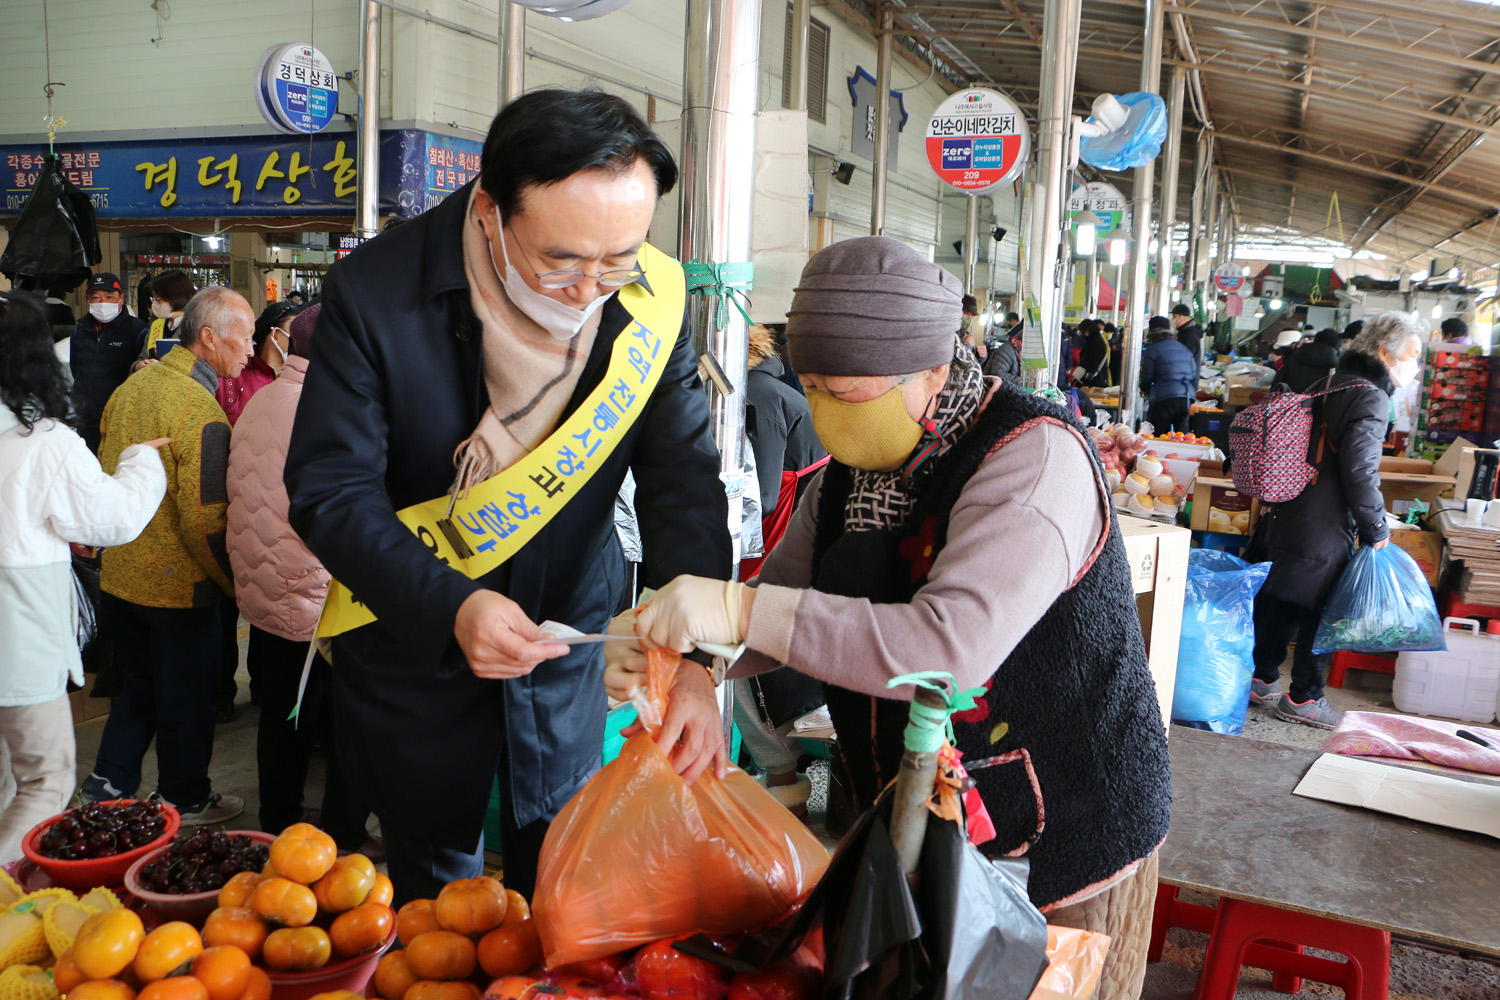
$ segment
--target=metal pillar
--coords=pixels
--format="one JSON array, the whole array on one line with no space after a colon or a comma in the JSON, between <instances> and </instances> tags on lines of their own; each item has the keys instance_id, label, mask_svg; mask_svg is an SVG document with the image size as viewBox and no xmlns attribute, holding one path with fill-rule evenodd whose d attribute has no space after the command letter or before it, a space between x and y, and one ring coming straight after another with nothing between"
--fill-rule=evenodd
<instances>
[{"instance_id":1,"label":"metal pillar","mask_svg":"<svg viewBox=\"0 0 1500 1000\"><path fill-rule=\"evenodd\" d=\"M1098 314L1100 269L1097 253L1088 259L1086 273L1087 288L1084 305L1084 315L1089 318L1097 318Z\"/></svg>"},{"instance_id":2,"label":"metal pillar","mask_svg":"<svg viewBox=\"0 0 1500 1000\"><path fill-rule=\"evenodd\" d=\"M792 110L807 110L808 93L807 70L807 51L810 29L810 14L811 0L793 0L791 12L791 41L789 61L783 72L789 77L790 103L788 107Z\"/></svg>"},{"instance_id":3,"label":"metal pillar","mask_svg":"<svg viewBox=\"0 0 1500 1000\"><path fill-rule=\"evenodd\" d=\"M363 29L361 33L358 132L358 162L355 234L367 239L376 235L378 228L379 156L379 126L380 4L375 0L366 0L363 4Z\"/></svg>"},{"instance_id":4,"label":"metal pillar","mask_svg":"<svg viewBox=\"0 0 1500 1000\"><path fill-rule=\"evenodd\" d=\"M978 196L968 195L964 238L962 246L963 250L963 286L966 293L974 295L977 269L978 213Z\"/></svg>"},{"instance_id":5,"label":"metal pillar","mask_svg":"<svg viewBox=\"0 0 1500 1000\"><path fill-rule=\"evenodd\" d=\"M1216 244L1218 225L1218 214L1220 207L1217 172L1210 162L1206 189L1205 202L1207 211L1202 250L1206 270L1205 280L1208 285L1213 285L1213 274L1217 249Z\"/></svg>"},{"instance_id":6,"label":"metal pillar","mask_svg":"<svg viewBox=\"0 0 1500 1000\"><path fill-rule=\"evenodd\" d=\"M872 203L870 229L871 235L883 235L886 205L888 161L890 87L893 53L893 14L889 8L881 6L878 13L877 92L875 105L876 121L872 175Z\"/></svg>"},{"instance_id":7,"label":"metal pillar","mask_svg":"<svg viewBox=\"0 0 1500 1000\"><path fill-rule=\"evenodd\" d=\"M1024 353L1028 359L1043 355L1046 360L1046 368L1028 370L1032 384L1050 384L1055 377L1062 330L1062 260L1059 254L1066 235L1063 226L1067 162L1082 0L1047 0L1041 50L1040 100L1037 127L1037 166L1034 178L1029 254L1029 288L1039 310L1039 327L1028 326Z\"/></svg>"},{"instance_id":8,"label":"metal pillar","mask_svg":"<svg viewBox=\"0 0 1500 1000\"><path fill-rule=\"evenodd\" d=\"M500 0L500 31L498 97L499 106L503 107L522 93L524 88L525 36L525 8L509 0Z\"/></svg>"},{"instance_id":9,"label":"metal pillar","mask_svg":"<svg viewBox=\"0 0 1500 1000\"><path fill-rule=\"evenodd\" d=\"M1121 285L1123 265L1115 265L1115 272L1114 293L1112 301L1111 321L1117 328L1120 321L1121 299Z\"/></svg>"},{"instance_id":10,"label":"metal pillar","mask_svg":"<svg viewBox=\"0 0 1500 1000\"><path fill-rule=\"evenodd\" d=\"M1148 316L1147 285L1149 272L1154 163L1149 163L1135 170L1133 194L1133 220L1135 231L1135 246L1131 258L1131 293L1129 297L1128 332L1122 346L1120 420L1134 427L1138 392L1139 363ZM1164 13L1163 0L1145 0L1145 27L1139 90L1154 93L1159 92Z\"/></svg>"},{"instance_id":11,"label":"metal pillar","mask_svg":"<svg viewBox=\"0 0 1500 1000\"><path fill-rule=\"evenodd\" d=\"M1158 233L1159 247L1157 270L1157 312L1164 315L1169 309L1174 257L1173 237L1176 217L1183 114L1187 69L1178 65L1172 71L1168 112L1169 130L1163 156L1161 220Z\"/></svg>"},{"instance_id":12,"label":"metal pillar","mask_svg":"<svg viewBox=\"0 0 1500 1000\"><path fill-rule=\"evenodd\" d=\"M720 263L749 262L751 257L761 12L761 0L688 0L686 20L682 123L680 254L683 260ZM729 523L735 563L740 559L745 436L744 431L749 325L737 309L720 310L721 328L714 321L718 301L708 295L689 298L689 320L697 353L710 353L722 369L733 391L728 396L709 388L714 437L720 452L721 474L729 501Z\"/></svg>"},{"instance_id":13,"label":"metal pillar","mask_svg":"<svg viewBox=\"0 0 1500 1000\"><path fill-rule=\"evenodd\" d=\"M1190 213L1188 258L1187 256L1190 286L1196 294L1202 280L1203 226L1205 210L1204 201L1205 197L1208 165L1211 146L1211 133L1205 130L1200 132L1197 138Z\"/></svg>"}]
</instances>

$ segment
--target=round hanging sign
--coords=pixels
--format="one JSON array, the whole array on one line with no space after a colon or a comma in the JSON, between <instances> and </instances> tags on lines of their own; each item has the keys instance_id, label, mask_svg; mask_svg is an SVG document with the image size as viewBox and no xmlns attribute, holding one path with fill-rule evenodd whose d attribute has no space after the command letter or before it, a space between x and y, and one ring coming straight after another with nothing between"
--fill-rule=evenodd
<instances>
[{"instance_id":1,"label":"round hanging sign","mask_svg":"<svg viewBox=\"0 0 1500 1000\"><path fill-rule=\"evenodd\" d=\"M939 104L928 124L925 142L929 163L941 180L965 194L987 193L1017 177L1028 159L1030 143L1029 129L1022 110L1006 95L992 90L976 88L957 92Z\"/></svg>"},{"instance_id":2,"label":"round hanging sign","mask_svg":"<svg viewBox=\"0 0 1500 1000\"><path fill-rule=\"evenodd\" d=\"M1121 192L1112 185L1102 182L1093 182L1073 188L1067 204L1065 213L1069 219L1086 210L1093 212L1102 221L1097 230L1101 239L1109 232L1128 232L1130 224L1129 202Z\"/></svg>"},{"instance_id":3,"label":"round hanging sign","mask_svg":"<svg viewBox=\"0 0 1500 1000\"><path fill-rule=\"evenodd\" d=\"M284 132L305 134L321 131L337 117L338 99L338 79L329 60L317 49L304 42L274 46L264 55L256 76L256 103L269 123Z\"/></svg>"},{"instance_id":4,"label":"round hanging sign","mask_svg":"<svg viewBox=\"0 0 1500 1000\"><path fill-rule=\"evenodd\" d=\"M1219 290L1228 293L1235 293L1242 289L1247 283L1248 279L1242 272L1242 266L1232 263L1223 264L1215 273L1215 283Z\"/></svg>"}]
</instances>

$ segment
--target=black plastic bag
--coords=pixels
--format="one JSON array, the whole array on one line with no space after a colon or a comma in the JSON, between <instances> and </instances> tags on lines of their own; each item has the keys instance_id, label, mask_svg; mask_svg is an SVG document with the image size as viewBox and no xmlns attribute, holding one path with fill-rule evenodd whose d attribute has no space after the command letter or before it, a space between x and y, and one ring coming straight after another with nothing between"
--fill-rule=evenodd
<instances>
[{"instance_id":1,"label":"black plastic bag","mask_svg":"<svg viewBox=\"0 0 1500 1000\"><path fill-rule=\"evenodd\" d=\"M101 260L94 210L87 194L70 182L63 173L60 157L53 155L46 158L4 250L0 255L0 271L20 290L66 291L76 287L89 277L91 267Z\"/></svg>"},{"instance_id":2,"label":"black plastic bag","mask_svg":"<svg viewBox=\"0 0 1500 1000\"><path fill-rule=\"evenodd\" d=\"M73 555L72 562L74 588L76 637L80 653L88 649L98 636L98 607L100 598L99 569L92 561Z\"/></svg>"}]
</instances>

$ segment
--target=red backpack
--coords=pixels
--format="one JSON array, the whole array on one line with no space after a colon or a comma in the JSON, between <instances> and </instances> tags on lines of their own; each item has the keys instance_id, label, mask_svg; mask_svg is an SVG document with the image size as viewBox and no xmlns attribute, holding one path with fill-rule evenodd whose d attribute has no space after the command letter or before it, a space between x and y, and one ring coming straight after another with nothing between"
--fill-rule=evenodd
<instances>
[{"instance_id":1,"label":"red backpack","mask_svg":"<svg viewBox=\"0 0 1500 1000\"><path fill-rule=\"evenodd\" d=\"M1303 395L1279 385L1262 401L1240 411L1233 420L1228 433L1232 476L1237 491L1270 503L1292 501L1317 479L1316 463L1321 461L1326 435L1326 421L1322 429L1313 463L1308 462L1310 435L1315 405L1320 397L1352 387L1373 385L1365 380L1356 380L1337 387Z\"/></svg>"}]
</instances>

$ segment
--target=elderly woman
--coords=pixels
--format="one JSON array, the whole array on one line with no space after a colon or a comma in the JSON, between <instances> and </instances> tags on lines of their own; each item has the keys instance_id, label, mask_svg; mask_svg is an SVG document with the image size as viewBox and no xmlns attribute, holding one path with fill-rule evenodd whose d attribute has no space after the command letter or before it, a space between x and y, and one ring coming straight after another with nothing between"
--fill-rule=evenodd
<instances>
[{"instance_id":1,"label":"elderly woman","mask_svg":"<svg viewBox=\"0 0 1500 1000\"><path fill-rule=\"evenodd\" d=\"M1416 378L1423 346L1422 332L1402 314L1384 313L1367 322L1338 360L1335 372L1310 386L1311 393L1328 392L1318 398L1311 443L1319 475L1295 500L1265 507L1251 546L1252 559L1272 561L1272 569L1256 598L1254 616L1256 637L1251 702L1271 703L1276 718L1326 729L1335 728L1341 716L1325 700L1321 667L1311 650L1326 598L1350 558L1354 542L1379 548L1388 543L1384 502L1380 489L1379 463L1391 416L1391 394ZM1289 690L1283 694L1277 682L1289 639L1297 635Z\"/></svg>"},{"instance_id":2,"label":"elderly woman","mask_svg":"<svg viewBox=\"0 0 1500 1000\"><path fill-rule=\"evenodd\" d=\"M955 717L956 738L999 834L980 849L991 855L1028 854L1031 899L1057 922L1106 931L1115 939L1102 997L1135 997L1141 988L1156 876L1155 851L1167 833L1171 792L1165 734L1146 660L1125 556L1099 461L1077 423L1052 403L983 375L954 336L962 292L954 277L895 240L872 236L836 244L811 258L796 293L787 324L792 361L807 388L813 424L833 460L808 489L780 546L768 558L755 586L682 576L669 583L638 616L645 643L688 650L694 640L748 644L731 677L784 665L822 680L859 807L868 807L898 771L910 689L887 690L890 678L934 668L952 672L960 688L984 688L979 706ZM1026 772L1033 769L1042 793L1039 801ZM613 684L629 684L612 664Z\"/></svg>"}]
</instances>

